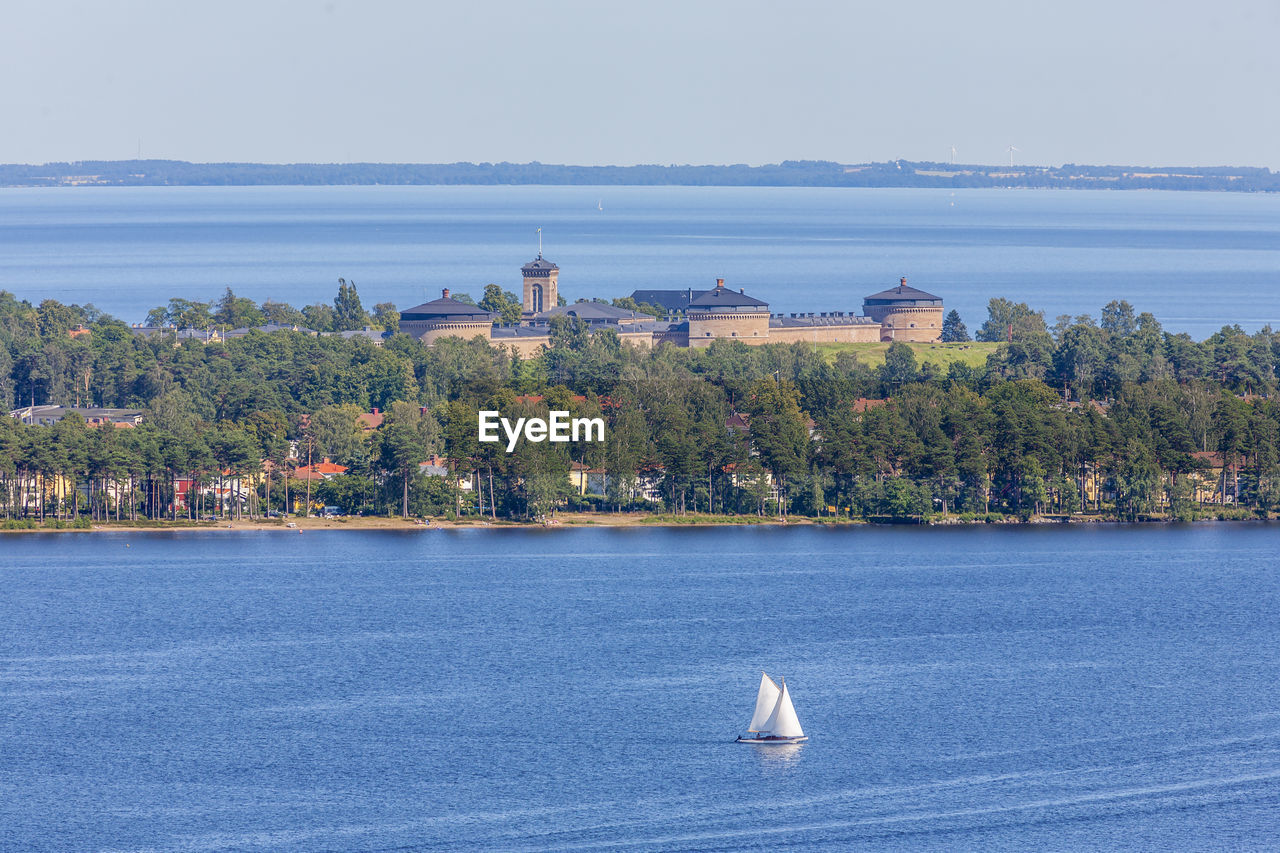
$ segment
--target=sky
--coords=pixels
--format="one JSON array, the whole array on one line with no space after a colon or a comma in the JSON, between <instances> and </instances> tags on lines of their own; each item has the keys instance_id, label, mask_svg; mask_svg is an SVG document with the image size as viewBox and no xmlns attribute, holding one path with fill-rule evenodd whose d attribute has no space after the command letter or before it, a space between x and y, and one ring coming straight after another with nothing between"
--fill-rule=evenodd
<instances>
[{"instance_id":1,"label":"sky","mask_svg":"<svg viewBox=\"0 0 1280 853\"><path fill-rule=\"evenodd\" d=\"M1275 0L1131 0L816 2L503 0L439 3L428 0L222 0L215 2L7 0L0 40L1 163L157 158L210 162L529 162L584 164L758 164L810 158L850 163L896 159L948 161L1007 164L1011 145L1018 164L1237 165L1280 167L1280 3Z\"/></svg>"}]
</instances>

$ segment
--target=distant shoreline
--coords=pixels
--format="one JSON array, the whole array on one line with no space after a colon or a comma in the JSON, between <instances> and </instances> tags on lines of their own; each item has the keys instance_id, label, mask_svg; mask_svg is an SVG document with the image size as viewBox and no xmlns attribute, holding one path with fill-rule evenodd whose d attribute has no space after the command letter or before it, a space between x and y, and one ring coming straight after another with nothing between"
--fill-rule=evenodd
<instances>
[{"instance_id":1,"label":"distant shoreline","mask_svg":"<svg viewBox=\"0 0 1280 853\"><path fill-rule=\"evenodd\" d=\"M411 519L377 517L299 518L289 522L261 519L219 522L136 522L98 522L89 527L37 527L18 529L0 529L0 534L87 533L273 532L290 534L320 531L388 531L475 530L525 530L583 528L635 529L640 528L745 527L977 527L981 526L1023 528L1045 526L1090 524L1159 525L1231 522L1270 522L1276 519L1254 517L1222 518L1209 515L1189 521L1167 518L1119 519L1099 516L1037 517L1024 521L1011 517L997 522L953 516L922 521L911 519L896 520L794 517L790 518L743 516L659 516L641 513L600 515L587 513L566 513L546 523L475 519L418 521Z\"/></svg>"},{"instance_id":2,"label":"distant shoreline","mask_svg":"<svg viewBox=\"0 0 1280 853\"><path fill-rule=\"evenodd\" d=\"M583 166L537 163L453 163L449 164L371 163L325 164L202 163L168 160L127 160L123 161L79 161L39 164L0 164L0 186L10 188L108 186L486 186L653 186L868 188L1025 188L1258 192L1280 192L1280 174L1264 167L1101 166L1070 164L1058 166L956 164L899 160L876 163L842 164L829 161L788 161L758 166L736 165L675 165Z\"/></svg>"}]
</instances>

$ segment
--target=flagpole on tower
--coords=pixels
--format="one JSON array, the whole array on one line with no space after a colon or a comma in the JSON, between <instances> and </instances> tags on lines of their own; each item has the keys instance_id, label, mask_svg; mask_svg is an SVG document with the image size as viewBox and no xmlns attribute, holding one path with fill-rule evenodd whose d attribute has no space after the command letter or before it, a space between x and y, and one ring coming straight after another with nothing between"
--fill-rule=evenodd
<instances>
[{"instance_id":1,"label":"flagpole on tower","mask_svg":"<svg viewBox=\"0 0 1280 853\"><path fill-rule=\"evenodd\" d=\"M541 234L542 230L541 227L537 227L538 241L538 257L541 258L542 256L542 239Z\"/></svg>"}]
</instances>

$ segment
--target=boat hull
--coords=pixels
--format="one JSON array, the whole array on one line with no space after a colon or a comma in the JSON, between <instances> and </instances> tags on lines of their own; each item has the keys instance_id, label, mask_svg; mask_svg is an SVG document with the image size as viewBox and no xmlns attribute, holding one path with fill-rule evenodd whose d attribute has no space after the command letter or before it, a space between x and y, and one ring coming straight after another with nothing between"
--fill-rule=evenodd
<instances>
[{"instance_id":1,"label":"boat hull","mask_svg":"<svg viewBox=\"0 0 1280 853\"><path fill-rule=\"evenodd\" d=\"M808 736L792 737L783 737L773 736L748 738L739 736L735 742L762 745L784 745L801 743L809 740Z\"/></svg>"}]
</instances>

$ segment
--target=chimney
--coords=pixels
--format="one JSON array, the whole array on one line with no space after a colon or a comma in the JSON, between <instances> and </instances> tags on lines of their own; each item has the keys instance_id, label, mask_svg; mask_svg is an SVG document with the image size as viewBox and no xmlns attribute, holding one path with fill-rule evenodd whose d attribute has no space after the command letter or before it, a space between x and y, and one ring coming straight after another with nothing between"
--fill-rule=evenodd
<instances>
[{"instance_id":1,"label":"chimney","mask_svg":"<svg viewBox=\"0 0 1280 853\"><path fill-rule=\"evenodd\" d=\"M905 288L906 284L907 281L905 277L901 277L903 278L900 278L900 283L899 288Z\"/></svg>"},{"instance_id":2,"label":"chimney","mask_svg":"<svg viewBox=\"0 0 1280 853\"><path fill-rule=\"evenodd\" d=\"M724 285L724 278L716 278L716 289L723 289Z\"/></svg>"},{"instance_id":3,"label":"chimney","mask_svg":"<svg viewBox=\"0 0 1280 853\"><path fill-rule=\"evenodd\" d=\"M372 414L376 415L380 413L378 407L373 407L372 412Z\"/></svg>"},{"instance_id":4,"label":"chimney","mask_svg":"<svg viewBox=\"0 0 1280 853\"><path fill-rule=\"evenodd\" d=\"M740 294L746 295L745 294L745 290L744 288L740 288Z\"/></svg>"},{"instance_id":5,"label":"chimney","mask_svg":"<svg viewBox=\"0 0 1280 853\"><path fill-rule=\"evenodd\" d=\"M442 298L446 299L450 298L450 292L448 288L442 288ZM904 281L905 283L905 278Z\"/></svg>"}]
</instances>

